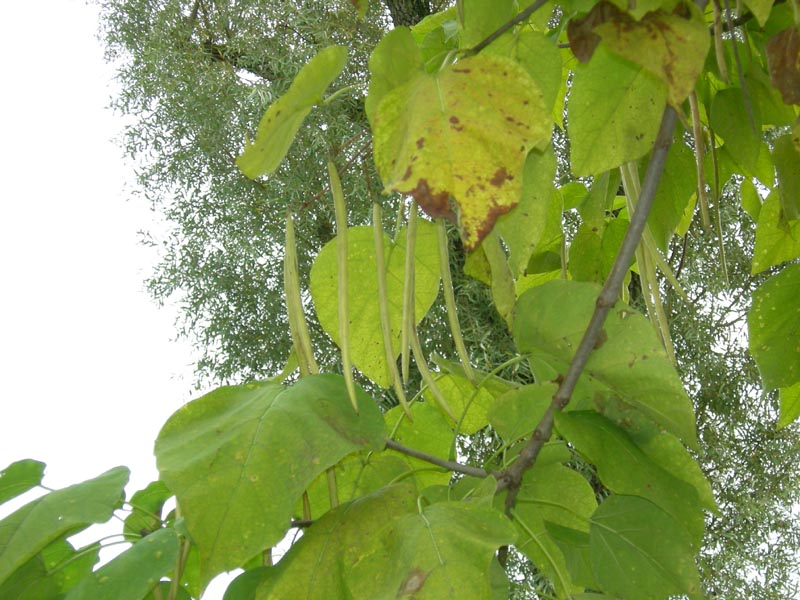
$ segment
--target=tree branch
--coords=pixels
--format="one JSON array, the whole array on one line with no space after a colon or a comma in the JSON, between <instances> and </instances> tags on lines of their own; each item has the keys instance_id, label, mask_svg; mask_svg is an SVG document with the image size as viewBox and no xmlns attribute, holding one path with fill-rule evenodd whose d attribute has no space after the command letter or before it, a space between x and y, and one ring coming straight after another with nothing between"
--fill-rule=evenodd
<instances>
[{"instance_id":1,"label":"tree branch","mask_svg":"<svg viewBox=\"0 0 800 600\"><path fill-rule=\"evenodd\" d=\"M392 449L407 455L430 463L448 470L479 478L485 478L490 476L499 477L501 473L494 471L490 472L483 469L439 458L409 447L403 445L391 439L386 439L386 448Z\"/></svg>"},{"instance_id":2,"label":"tree branch","mask_svg":"<svg viewBox=\"0 0 800 600\"><path fill-rule=\"evenodd\" d=\"M276 81L278 78L274 71L266 65L260 63L252 60L247 60L245 53L237 50L232 50L225 44L217 43L209 39L204 39L202 43L201 47L205 54L213 60L219 62L226 64L236 70L242 70L268 81Z\"/></svg>"},{"instance_id":3,"label":"tree branch","mask_svg":"<svg viewBox=\"0 0 800 600\"><path fill-rule=\"evenodd\" d=\"M532 15L537 10L549 0L536 0L536 1L484 39L466 52L466 56L477 54L505 33L516 25L524 21Z\"/></svg>"},{"instance_id":4,"label":"tree branch","mask_svg":"<svg viewBox=\"0 0 800 600\"><path fill-rule=\"evenodd\" d=\"M639 200L622 244L606 282L596 301L596 307L586 331L565 375L559 376L560 384L550 405L514 464L500 475L498 489L509 489L506 501L506 512L509 513L514 506L524 472L534 464L543 445L552 435L555 410L561 410L568 404L579 377L593 349L603 344L602 326L609 311L617 299L619 291L645 226L665 164L667 153L672 142L677 116L675 110L666 106L642 187Z\"/></svg>"}]
</instances>

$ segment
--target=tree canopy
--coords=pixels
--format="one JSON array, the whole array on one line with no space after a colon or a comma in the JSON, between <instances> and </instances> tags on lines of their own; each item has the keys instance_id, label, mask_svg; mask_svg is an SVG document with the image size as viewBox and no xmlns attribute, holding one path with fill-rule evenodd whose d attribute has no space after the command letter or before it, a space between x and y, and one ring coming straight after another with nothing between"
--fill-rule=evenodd
<instances>
[{"instance_id":1,"label":"tree canopy","mask_svg":"<svg viewBox=\"0 0 800 600\"><path fill-rule=\"evenodd\" d=\"M798 595L798 427L800 408L800 224L800 8L795 1L722 3L651 0L643 2L460 0L451 6L417 0L314 2L175 0L108 0L103 3L103 34L123 89L115 107L131 117L125 148L139 163L139 192L171 227L165 239L150 237L164 257L149 285L159 301L178 294L186 308L181 330L200 348L199 378L226 384L179 409L164 425L154 446L161 478L125 502L124 536L131 548L93 573L98 548L74 549L65 538L123 507L124 467L40 498L0 522L0 598L197 598L218 573L242 568L225 599L308 598L789 598ZM41 484L43 463L25 459L0 474L0 502Z\"/></svg>"}]
</instances>

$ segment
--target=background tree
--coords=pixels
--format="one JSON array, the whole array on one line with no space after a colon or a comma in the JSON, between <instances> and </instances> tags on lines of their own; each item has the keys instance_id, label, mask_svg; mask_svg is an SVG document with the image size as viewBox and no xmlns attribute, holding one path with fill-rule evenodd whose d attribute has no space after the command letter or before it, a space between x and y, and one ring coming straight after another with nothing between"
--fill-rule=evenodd
<instances>
[{"instance_id":1,"label":"background tree","mask_svg":"<svg viewBox=\"0 0 800 600\"><path fill-rule=\"evenodd\" d=\"M118 63L121 94L113 103L121 113L136 116L125 132L125 148L139 166L137 194L153 205L169 227L165 239L146 238L162 249L162 259L148 285L157 302L178 294L185 309L179 331L194 342L199 355L198 376L205 381L227 381L263 377L280 370L288 355L289 340L284 328L271 325L286 324L282 296L281 253L284 222L277 218L289 205L299 208L298 231L302 273L308 273L310 259L333 234L333 211L322 198L327 189L324 166L329 149L346 141L350 168L342 174L355 222L365 222L371 202L363 168L374 178L369 155L368 124L357 96L347 96L313 118L313 125L303 131L280 171L282 177L259 183L244 178L233 163L266 107L285 92L298 70L322 47L335 43L351 44L351 57L345 77L346 83L366 91L368 54L392 22L405 25L417 22L431 11L428 3L420 0L387 2L384 10L372 10L363 21L354 21L352 8L345 2L266 3L251 1L235 4L206 1L189 2L140 0L102 4L102 26L109 59Z\"/></svg>"},{"instance_id":2,"label":"background tree","mask_svg":"<svg viewBox=\"0 0 800 600\"><path fill-rule=\"evenodd\" d=\"M351 46L351 59L340 82L366 92L367 57L390 24L410 25L433 9L422 2L376 4L360 22L346 3L241 3L197 2L111 2L104 4L104 30L111 58L119 61L123 89L117 108L137 118L126 133L127 148L141 166L139 193L161 211L172 228L166 239L150 240L164 247L164 259L150 283L156 299L182 294L186 308L182 329L202 350L198 376L207 380L247 380L279 372L289 352L281 279L284 226L281 216L288 205L296 213L302 273L307 273L312 259L333 234L333 214L328 205L325 163L330 148L338 149L351 223L366 223L378 180L371 166L368 128L360 95L343 96L313 113L276 176L257 182L242 177L233 162L266 106L285 93L298 70L321 48L338 42ZM798 450L797 429L775 430L776 398L763 392L740 335L752 291L764 278L750 276L754 225L739 209L736 193L743 179L737 178L712 206L719 244L702 243L710 234L696 222L687 232L689 242L672 241L672 265L691 302L680 299L664 281L659 282L667 298L665 309L683 376L695 402L708 455L701 458L714 485L723 516L711 517L702 564L709 591L723 597L786 598L793 594L792 565L797 549L797 524L789 518L797 497L797 478L785 467ZM497 365L513 351L502 318L487 306L498 293L460 276L464 255L455 255L458 298L475 365ZM759 70L743 67L730 38L719 35L717 57L732 70L729 76L718 71L713 82L726 81L745 98L757 98L760 111L774 119L763 124L788 124L775 92L759 93ZM566 237L538 253L535 267L545 271L561 248L571 248L570 273L578 271L582 221L573 213L564 214ZM761 12L758 26L746 12L738 30L761 43L784 23L778 9L771 24ZM445 338L435 336L444 315L441 308L433 311L426 342L449 358L455 354ZM336 365L339 356L314 321L311 327L323 364ZM712 191L722 189L725 168L706 168ZM634 275L630 290L632 301L645 301ZM466 270L479 275L486 265L471 263ZM755 163L744 170L750 178L761 167ZM756 118L752 107L741 122ZM726 146L734 144L722 126ZM725 153L714 159L725 167ZM734 67L743 78L737 85Z\"/></svg>"}]
</instances>

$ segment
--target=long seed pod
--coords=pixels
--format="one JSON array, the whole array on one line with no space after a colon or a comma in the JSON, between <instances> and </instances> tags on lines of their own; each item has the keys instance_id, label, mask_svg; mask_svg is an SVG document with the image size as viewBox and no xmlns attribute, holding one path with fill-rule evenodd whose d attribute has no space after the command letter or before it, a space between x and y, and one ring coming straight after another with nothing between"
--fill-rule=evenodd
<instances>
[{"instance_id":1,"label":"long seed pod","mask_svg":"<svg viewBox=\"0 0 800 600\"><path fill-rule=\"evenodd\" d=\"M417 202L412 200L408 215L408 225L406 233L406 247L402 315L401 340L401 371L404 384L408 384L409 374L409 351L411 340L411 333L415 325L415 255L417 211Z\"/></svg>"},{"instance_id":2,"label":"long seed pod","mask_svg":"<svg viewBox=\"0 0 800 600\"><path fill-rule=\"evenodd\" d=\"M675 363L674 349L669 331L668 325L661 301L654 261L649 252L643 239L640 239L635 255L639 268L640 279L644 298L647 309L649 320L660 336L665 350L670 360ZM640 192L639 174L635 163L628 163L620 167L629 216L633 216Z\"/></svg>"},{"instance_id":3,"label":"long seed pod","mask_svg":"<svg viewBox=\"0 0 800 600\"><path fill-rule=\"evenodd\" d=\"M453 285L450 270L447 234L443 219L437 219L437 226L440 266L442 281L443 291L451 333L463 368L468 380L474 384L475 377L464 342L458 318L455 302Z\"/></svg>"},{"instance_id":4,"label":"long seed pod","mask_svg":"<svg viewBox=\"0 0 800 600\"><path fill-rule=\"evenodd\" d=\"M338 304L339 334L344 376L349 397L354 410L358 413L358 407L350 355L348 291L348 279L347 256L348 251L347 228L347 217L344 197L338 172L332 160L328 158L328 168L332 193L334 201L338 255Z\"/></svg>"},{"instance_id":5,"label":"long seed pod","mask_svg":"<svg viewBox=\"0 0 800 600\"><path fill-rule=\"evenodd\" d=\"M428 387L432 393L436 402L439 406L454 422L458 422L459 418L455 414L438 387L426 361L420 345L415 324L412 323L412 327L410 333L410 341L416 364L422 377L423 381Z\"/></svg>"},{"instance_id":6,"label":"long seed pod","mask_svg":"<svg viewBox=\"0 0 800 600\"><path fill-rule=\"evenodd\" d=\"M697 195L700 208L703 226L706 231L710 233L711 227L708 205L708 200L705 187L704 160L704 147L702 127L700 117L696 92L693 90L689 97L690 106L692 121L692 129L695 147L695 155L697 178Z\"/></svg>"},{"instance_id":7,"label":"long seed pod","mask_svg":"<svg viewBox=\"0 0 800 600\"><path fill-rule=\"evenodd\" d=\"M315 360L301 300L294 225L291 213L287 211L286 222L286 244L284 262L284 283L286 298L287 311L291 335L300 370L301 376L320 372Z\"/></svg>"},{"instance_id":8,"label":"long seed pod","mask_svg":"<svg viewBox=\"0 0 800 600\"><path fill-rule=\"evenodd\" d=\"M388 287L386 277L386 267L384 245L384 234L382 224L382 212L380 204L374 201L372 214L374 243L377 269L377 278L379 305L381 325L386 360L394 390L403 409L408 418L412 421L408 403L397 366L395 356L389 311Z\"/></svg>"}]
</instances>

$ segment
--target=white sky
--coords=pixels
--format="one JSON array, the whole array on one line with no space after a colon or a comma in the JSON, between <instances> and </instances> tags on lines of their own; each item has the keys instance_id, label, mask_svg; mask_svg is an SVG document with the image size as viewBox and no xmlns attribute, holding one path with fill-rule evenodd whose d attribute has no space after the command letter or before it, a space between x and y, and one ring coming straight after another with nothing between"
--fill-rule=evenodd
<instances>
[{"instance_id":1,"label":"white sky","mask_svg":"<svg viewBox=\"0 0 800 600\"><path fill-rule=\"evenodd\" d=\"M54 489L89 479L117 465L126 465L133 471L127 496L157 477L151 445L165 419L192 396L191 354L185 344L174 343L174 310L157 308L144 291L142 282L158 257L138 243L137 230L151 228L157 219L145 205L125 199L134 172L116 141L123 126L121 118L106 109L113 91L112 70L102 59L102 47L97 38L97 9L79 0L38 0L34 2L3 2L0 13L4 31L0 39L0 64L3 80L0 96L0 290L0 469L21 458L35 458L48 463L44 483ZM213 600L222 594L211 589L203 598Z\"/></svg>"}]
</instances>

